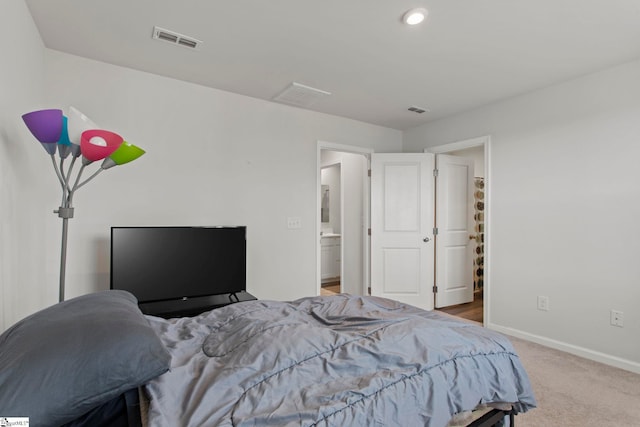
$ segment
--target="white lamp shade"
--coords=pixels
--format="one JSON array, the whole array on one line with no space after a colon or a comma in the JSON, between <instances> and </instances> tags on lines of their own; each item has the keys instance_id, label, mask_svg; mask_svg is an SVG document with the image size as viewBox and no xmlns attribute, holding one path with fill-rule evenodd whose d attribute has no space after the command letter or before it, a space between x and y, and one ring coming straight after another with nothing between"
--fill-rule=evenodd
<instances>
[{"instance_id":1,"label":"white lamp shade","mask_svg":"<svg viewBox=\"0 0 640 427\"><path fill-rule=\"evenodd\" d=\"M81 142L81 134L85 131L99 128L91 119L72 106L70 106L67 113L68 121L68 134L70 142L75 145L80 146Z\"/></svg>"}]
</instances>

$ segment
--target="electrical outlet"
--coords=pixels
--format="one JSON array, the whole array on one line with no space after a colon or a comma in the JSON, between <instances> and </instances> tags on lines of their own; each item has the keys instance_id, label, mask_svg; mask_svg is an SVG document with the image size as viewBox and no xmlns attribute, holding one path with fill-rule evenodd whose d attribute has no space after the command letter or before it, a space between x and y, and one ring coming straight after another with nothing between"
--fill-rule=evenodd
<instances>
[{"instance_id":1,"label":"electrical outlet","mask_svg":"<svg viewBox=\"0 0 640 427\"><path fill-rule=\"evenodd\" d=\"M621 327L623 327L624 320L624 316L622 311L615 310L611 310L610 315L610 321L611 325Z\"/></svg>"},{"instance_id":2,"label":"electrical outlet","mask_svg":"<svg viewBox=\"0 0 640 427\"><path fill-rule=\"evenodd\" d=\"M301 229L302 227L301 218L299 217L288 217L287 220L287 228L290 229Z\"/></svg>"},{"instance_id":3,"label":"electrical outlet","mask_svg":"<svg viewBox=\"0 0 640 427\"><path fill-rule=\"evenodd\" d=\"M537 306L538 310L545 311L549 311L549 298L546 296L538 296L537 302Z\"/></svg>"}]
</instances>

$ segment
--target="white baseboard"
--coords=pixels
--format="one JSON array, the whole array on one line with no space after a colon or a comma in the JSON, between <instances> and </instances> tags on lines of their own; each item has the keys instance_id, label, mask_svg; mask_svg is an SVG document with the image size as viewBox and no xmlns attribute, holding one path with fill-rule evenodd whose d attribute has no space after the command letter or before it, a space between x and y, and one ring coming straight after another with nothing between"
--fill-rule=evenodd
<instances>
[{"instance_id":1,"label":"white baseboard","mask_svg":"<svg viewBox=\"0 0 640 427\"><path fill-rule=\"evenodd\" d=\"M539 344L548 347L563 351L581 357L636 373L640 374L640 363L599 352L537 335L511 328L491 323L484 325L489 329Z\"/></svg>"}]
</instances>

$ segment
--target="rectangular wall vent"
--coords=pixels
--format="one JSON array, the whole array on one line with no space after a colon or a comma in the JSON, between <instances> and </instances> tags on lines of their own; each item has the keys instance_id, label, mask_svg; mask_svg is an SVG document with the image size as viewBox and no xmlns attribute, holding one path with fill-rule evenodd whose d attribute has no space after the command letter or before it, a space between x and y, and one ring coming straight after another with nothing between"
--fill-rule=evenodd
<instances>
[{"instance_id":1,"label":"rectangular wall vent","mask_svg":"<svg viewBox=\"0 0 640 427\"><path fill-rule=\"evenodd\" d=\"M192 37L189 37L179 33L155 26L153 30L153 35L151 36L155 39L160 40L188 48L197 50L203 42Z\"/></svg>"},{"instance_id":2,"label":"rectangular wall vent","mask_svg":"<svg viewBox=\"0 0 640 427\"><path fill-rule=\"evenodd\" d=\"M325 97L331 95L331 93L323 90L318 89L298 83L294 82L272 99L275 101L280 102L301 107L308 107Z\"/></svg>"},{"instance_id":3,"label":"rectangular wall vent","mask_svg":"<svg viewBox=\"0 0 640 427\"><path fill-rule=\"evenodd\" d=\"M423 108L415 106L412 106L408 108L408 111L411 111L420 114L431 111L427 108Z\"/></svg>"}]
</instances>

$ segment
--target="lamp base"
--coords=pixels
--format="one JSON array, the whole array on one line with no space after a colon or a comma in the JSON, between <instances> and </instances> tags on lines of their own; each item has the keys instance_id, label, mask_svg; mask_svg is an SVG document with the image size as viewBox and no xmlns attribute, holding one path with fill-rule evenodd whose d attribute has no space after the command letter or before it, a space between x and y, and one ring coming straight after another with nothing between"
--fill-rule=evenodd
<instances>
[{"instance_id":1,"label":"lamp base","mask_svg":"<svg viewBox=\"0 0 640 427\"><path fill-rule=\"evenodd\" d=\"M74 214L74 208L72 207L59 207L58 209L53 211L53 212L58 214L59 217L64 219L73 218Z\"/></svg>"}]
</instances>

